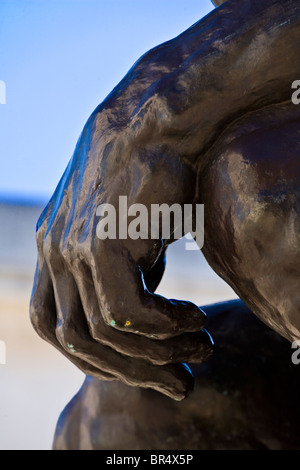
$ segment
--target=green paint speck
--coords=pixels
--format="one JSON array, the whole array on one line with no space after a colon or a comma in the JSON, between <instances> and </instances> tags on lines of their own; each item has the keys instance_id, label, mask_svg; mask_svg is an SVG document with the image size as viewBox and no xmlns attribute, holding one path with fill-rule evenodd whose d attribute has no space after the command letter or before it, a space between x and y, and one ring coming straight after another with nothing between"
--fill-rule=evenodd
<instances>
[{"instance_id":1,"label":"green paint speck","mask_svg":"<svg viewBox=\"0 0 300 470\"><path fill-rule=\"evenodd\" d=\"M113 319L111 322L111 326L114 327L116 326L116 323Z\"/></svg>"},{"instance_id":2,"label":"green paint speck","mask_svg":"<svg viewBox=\"0 0 300 470\"><path fill-rule=\"evenodd\" d=\"M74 353L75 353L75 349L73 344L67 343L67 346L70 351Z\"/></svg>"}]
</instances>

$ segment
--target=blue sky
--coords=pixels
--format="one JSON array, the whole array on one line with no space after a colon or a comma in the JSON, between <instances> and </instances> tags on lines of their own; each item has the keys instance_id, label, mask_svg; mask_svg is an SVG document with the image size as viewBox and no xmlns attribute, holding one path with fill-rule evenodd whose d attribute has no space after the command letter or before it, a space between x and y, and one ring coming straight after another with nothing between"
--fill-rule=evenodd
<instances>
[{"instance_id":1,"label":"blue sky","mask_svg":"<svg viewBox=\"0 0 300 470\"><path fill-rule=\"evenodd\" d=\"M179 34L212 10L213 6L210 0L0 0L0 80L6 84L6 104L0 104L0 195L5 195L47 201L52 194L72 154L81 131L90 114L122 78L137 59L149 49Z\"/></svg>"}]
</instances>

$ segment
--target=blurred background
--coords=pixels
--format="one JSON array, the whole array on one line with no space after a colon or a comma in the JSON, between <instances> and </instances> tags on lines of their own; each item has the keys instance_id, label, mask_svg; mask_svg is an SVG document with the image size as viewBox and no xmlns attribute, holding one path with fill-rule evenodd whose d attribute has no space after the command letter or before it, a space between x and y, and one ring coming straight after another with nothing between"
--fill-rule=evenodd
<instances>
[{"instance_id":1,"label":"blurred background","mask_svg":"<svg viewBox=\"0 0 300 470\"><path fill-rule=\"evenodd\" d=\"M50 450L58 415L83 383L84 376L56 350L40 339L31 327L28 310L36 261L35 226L40 213L51 196L72 154L84 124L94 109L123 77L136 60L149 49L178 35L213 9L210 0L50 0L0 0L0 263L0 341L7 349L0 359L0 450ZM200 251L185 251L185 240L180 240L169 249L167 270L158 292L168 297L190 300L200 305L237 297L232 291L207 265Z\"/></svg>"}]
</instances>

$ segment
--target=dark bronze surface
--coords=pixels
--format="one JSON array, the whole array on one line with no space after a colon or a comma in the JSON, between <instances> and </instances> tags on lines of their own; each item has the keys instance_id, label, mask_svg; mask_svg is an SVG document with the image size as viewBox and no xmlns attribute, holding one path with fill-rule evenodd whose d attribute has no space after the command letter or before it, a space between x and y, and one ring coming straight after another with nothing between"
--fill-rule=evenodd
<instances>
[{"instance_id":1,"label":"dark bronze surface","mask_svg":"<svg viewBox=\"0 0 300 470\"><path fill-rule=\"evenodd\" d=\"M296 0L229 0L176 38L149 51L136 63L120 83L92 114L82 132L71 160L52 198L39 219L37 233L38 261L31 303L31 319L36 331L88 375L109 381L120 380L125 384L153 389L177 400L185 398L194 387L194 377L182 363L203 363L212 353L212 341L204 328L207 315L193 303L165 299L153 293L163 274L165 250L172 240L100 240L96 235L96 210L99 204L109 203L117 207L119 195L127 196L129 204L142 203L148 208L153 204L205 204L205 240L203 252L210 265L235 291L256 316L288 341L300 338L300 305L299 282L300 250L299 226L300 222L300 132L300 107L291 102L292 83L300 77L300 3ZM231 322L233 336L239 334L238 326Z\"/></svg>"},{"instance_id":2,"label":"dark bronze surface","mask_svg":"<svg viewBox=\"0 0 300 470\"><path fill-rule=\"evenodd\" d=\"M178 403L153 390L127 386L121 382L104 382L92 377L87 377L81 389L62 412L57 425L53 447L56 450L120 450L124 449L177 450L300 450L299 417L300 406L298 393L300 384L299 366L292 364L290 343L261 322L240 300L202 308L207 312L207 325L216 341L214 354L209 361L201 365L191 365L196 376L194 392L185 400Z\"/></svg>"}]
</instances>

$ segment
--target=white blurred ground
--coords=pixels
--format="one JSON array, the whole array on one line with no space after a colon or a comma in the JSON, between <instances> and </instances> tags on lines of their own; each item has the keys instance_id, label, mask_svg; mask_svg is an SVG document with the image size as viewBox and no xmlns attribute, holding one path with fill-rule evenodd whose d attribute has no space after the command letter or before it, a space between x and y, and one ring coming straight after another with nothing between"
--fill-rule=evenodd
<instances>
[{"instance_id":1,"label":"white blurred ground","mask_svg":"<svg viewBox=\"0 0 300 470\"><path fill-rule=\"evenodd\" d=\"M52 347L40 339L32 328L29 319L28 308L33 280L36 256L35 243L35 225L42 208L37 206L5 204L0 203L0 340L6 343L6 364L0 366L0 450L44 450L51 449L53 435L58 417L63 408L78 390L84 379L84 375ZM185 251L185 240L181 240L169 248L166 273L157 292L170 298L189 300L201 305L237 297L235 293L212 271L205 261L200 251Z\"/></svg>"}]
</instances>

